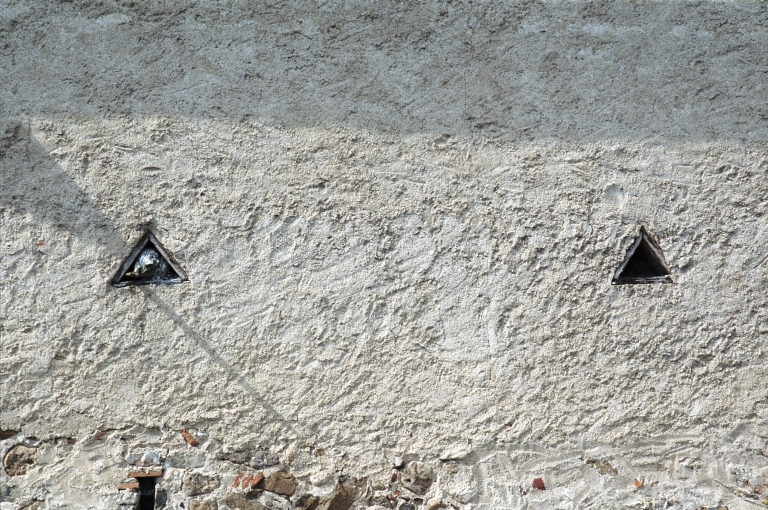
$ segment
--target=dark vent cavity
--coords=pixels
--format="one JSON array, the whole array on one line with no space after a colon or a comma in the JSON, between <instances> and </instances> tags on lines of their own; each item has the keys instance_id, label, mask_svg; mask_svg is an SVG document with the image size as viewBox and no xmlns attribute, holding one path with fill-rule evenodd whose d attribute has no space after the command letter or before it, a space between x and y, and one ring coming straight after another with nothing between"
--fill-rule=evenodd
<instances>
[{"instance_id":1,"label":"dark vent cavity","mask_svg":"<svg viewBox=\"0 0 768 510\"><path fill-rule=\"evenodd\" d=\"M112 281L112 285L116 287L122 287L134 285L143 285L174 284L188 281L186 274L183 270L174 260L172 256L157 239L151 231L147 231L122 265Z\"/></svg>"},{"instance_id":2,"label":"dark vent cavity","mask_svg":"<svg viewBox=\"0 0 768 510\"><path fill-rule=\"evenodd\" d=\"M628 251L624 260L617 270L612 281L613 285L632 284L672 283L671 273L661 249L655 240L644 227L640 227L640 234Z\"/></svg>"},{"instance_id":3,"label":"dark vent cavity","mask_svg":"<svg viewBox=\"0 0 768 510\"><path fill-rule=\"evenodd\" d=\"M139 484L139 501L138 510L155 510L155 495L156 477L142 477L137 479Z\"/></svg>"}]
</instances>

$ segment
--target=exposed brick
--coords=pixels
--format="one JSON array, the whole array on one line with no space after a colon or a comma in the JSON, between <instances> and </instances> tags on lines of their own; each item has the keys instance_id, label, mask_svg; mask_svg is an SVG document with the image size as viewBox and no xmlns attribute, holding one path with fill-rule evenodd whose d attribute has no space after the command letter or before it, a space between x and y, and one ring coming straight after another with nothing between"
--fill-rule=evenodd
<instances>
[{"instance_id":1,"label":"exposed brick","mask_svg":"<svg viewBox=\"0 0 768 510\"><path fill-rule=\"evenodd\" d=\"M130 472L128 476L132 478L153 477L159 477L163 475L163 470L152 470L150 471L136 471Z\"/></svg>"},{"instance_id":2,"label":"exposed brick","mask_svg":"<svg viewBox=\"0 0 768 510\"><path fill-rule=\"evenodd\" d=\"M184 429L181 433L186 442L192 446L195 447L199 445L199 443L191 433L186 429Z\"/></svg>"},{"instance_id":3,"label":"exposed brick","mask_svg":"<svg viewBox=\"0 0 768 510\"><path fill-rule=\"evenodd\" d=\"M265 479L264 473L260 472L253 476L253 478L250 483L250 487L253 488L257 487L259 483L260 483Z\"/></svg>"}]
</instances>

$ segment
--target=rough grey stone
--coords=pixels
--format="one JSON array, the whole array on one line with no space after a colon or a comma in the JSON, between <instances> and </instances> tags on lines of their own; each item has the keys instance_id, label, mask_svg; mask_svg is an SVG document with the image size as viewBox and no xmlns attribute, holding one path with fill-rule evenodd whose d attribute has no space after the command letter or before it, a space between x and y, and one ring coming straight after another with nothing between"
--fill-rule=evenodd
<instances>
[{"instance_id":1,"label":"rough grey stone","mask_svg":"<svg viewBox=\"0 0 768 510\"><path fill-rule=\"evenodd\" d=\"M321 499L317 496L309 494L303 495L297 499L296 504L296 508L303 510L316 510L321 503Z\"/></svg>"},{"instance_id":2,"label":"rough grey stone","mask_svg":"<svg viewBox=\"0 0 768 510\"><path fill-rule=\"evenodd\" d=\"M371 499L371 504L373 504L388 507L392 507L392 502L390 498L391 492L384 490L380 490L374 492Z\"/></svg>"},{"instance_id":3,"label":"rough grey stone","mask_svg":"<svg viewBox=\"0 0 768 510\"><path fill-rule=\"evenodd\" d=\"M256 450L253 454L248 464L255 469L261 469L277 465L279 463L279 459L278 455L269 452L264 450Z\"/></svg>"},{"instance_id":4,"label":"rough grey stone","mask_svg":"<svg viewBox=\"0 0 768 510\"><path fill-rule=\"evenodd\" d=\"M186 471L183 476L182 481L182 489L185 494L190 497L209 493L216 489L220 486L220 476L216 475L207 476L194 471Z\"/></svg>"},{"instance_id":5,"label":"rough grey stone","mask_svg":"<svg viewBox=\"0 0 768 510\"><path fill-rule=\"evenodd\" d=\"M436 510L444 508L447 508L448 505L439 497L429 499L426 503L424 510Z\"/></svg>"},{"instance_id":6,"label":"rough grey stone","mask_svg":"<svg viewBox=\"0 0 768 510\"><path fill-rule=\"evenodd\" d=\"M367 485L367 478L342 478L337 484L332 494L322 500L318 508L320 510L349 510L355 502L365 494Z\"/></svg>"},{"instance_id":7,"label":"rough grey stone","mask_svg":"<svg viewBox=\"0 0 768 510\"><path fill-rule=\"evenodd\" d=\"M365 479L348 478L336 484L336 486L333 491L329 496L322 498L308 494L301 496L296 503L296 507L305 510L349 510L361 498L365 495L367 480ZM385 499L385 505L390 509L389 500ZM367 502L360 502L363 507L367 506Z\"/></svg>"},{"instance_id":8,"label":"rough grey stone","mask_svg":"<svg viewBox=\"0 0 768 510\"><path fill-rule=\"evenodd\" d=\"M409 490L417 494L425 494L429 489L433 482L433 472L429 465L423 462L417 461L413 461L404 468L400 477L401 484Z\"/></svg>"},{"instance_id":9,"label":"rough grey stone","mask_svg":"<svg viewBox=\"0 0 768 510\"><path fill-rule=\"evenodd\" d=\"M189 504L189 510L218 510L218 505L217 501L210 499L201 501L199 500L191 500Z\"/></svg>"},{"instance_id":10,"label":"rough grey stone","mask_svg":"<svg viewBox=\"0 0 768 510\"><path fill-rule=\"evenodd\" d=\"M261 469L279 464L279 457L267 450L255 449L241 449L227 452L221 452L216 456L220 460L225 460L239 464L248 465L256 469Z\"/></svg>"},{"instance_id":11,"label":"rough grey stone","mask_svg":"<svg viewBox=\"0 0 768 510\"><path fill-rule=\"evenodd\" d=\"M166 458L164 465L168 467L185 469L201 467L205 465L206 457L206 453L192 450L187 451L180 451L170 452Z\"/></svg>"},{"instance_id":12,"label":"rough grey stone","mask_svg":"<svg viewBox=\"0 0 768 510\"><path fill-rule=\"evenodd\" d=\"M595 459L590 459L585 462L599 471L603 475L617 476L618 474L617 470L607 461L602 461Z\"/></svg>"},{"instance_id":13,"label":"rough grey stone","mask_svg":"<svg viewBox=\"0 0 768 510\"><path fill-rule=\"evenodd\" d=\"M246 449L241 450L229 451L222 451L217 454L217 458L220 460L224 460L238 464L248 465L251 459L253 454L252 450Z\"/></svg>"},{"instance_id":14,"label":"rough grey stone","mask_svg":"<svg viewBox=\"0 0 768 510\"><path fill-rule=\"evenodd\" d=\"M143 467L147 467L158 466L162 464L161 453L155 450L144 450L146 451L132 452L126 455L125 459L128 464Z\"/></svg>"},{"instance_id":15,"label":"rough grey stone","mask_svg":"<svg viewBox=\"0 0 768 510\"><path fill-rule=\"evenodd\" d=\"M139 494L136 492L128 490L123 490L114 495L110 495L104 500L104 507L115 508L111 505L117 505L122 510L135 509L139 499Z\"/></svg>"},{"instance_id":16,"label":"rough grey stone","mask_svg":"<svg viewBox=\"0 0 768 510\"><path fill-rule=\"evenodd\" d=\"M289 496L293 495L298 485L298 483L292 474L285 472L280 471L273 473L264 479L263 484L263 488L268 491L273 492L277 494Z\"/></svg>"},{"instance_id":17,"label":"rough grey stone","mask_svg":"<svg viewBox=\"0 0 768 510\"><path fill-rule=\"evenodd\" d=\"M136 461L135 465L145 467L153 466L157 466L161 464L161 457L160 453L155 450L148 450L143 452L140 458Z\"/></svg>"},{"instance_id":18,"label":"rough grey stone","mask_svg":"<svg viewBox=\"0 0 768 510\"><path fill-rule=\"evenodd\" d=\"M155 494L155 510L159 510L165 508L168 501L168 493L167 489L163 488L157 488Z\"/></svg>"},{"instance_id":19,"label":"rough grey stone","mask_svg":"<svg viewBox=\"0 0 768 510\"><path fill-rule=\"evenodd\" d=\"M28 447L24 445L16 445L7 452L3 461L3 465L6 472L9 476L20 476L25 474L30 466L34 463L36 452L36 448Z\"/></svg>"},{"instance_id":20,"label":"rough grey stone","mask_svg":"<svg viewBox=\"0 0 768 510\"><path fill-rule=\"evenodd\" d=\"M47 507L45 501L34 501L28 505L21 507L20 510L43 510Z\"/></svg>"},{"instance_id":21,"label":"rough grey stone","mask_svg":"<svg viewBox=\"0 0 768 510\"><path fill-rule=\"evenodd\" d=\"M293 510L294 508L289 499L285 495L281 495L267 491L262 491L258 497L258 501L263 505L271 510Z\"/></svg>"},{"instance_id":22,"label":"rough grey stone","mask_svg":"<svg viewBox=\"0 0 768 510\"><path fill-rule=\"evenodd\" d=\"M240 494L236 493L231 493L226 497L225 503L230 507L234 509L241 510L268 510L266 507L257 501L247 499Z\"/></svg>"}]
</instances>

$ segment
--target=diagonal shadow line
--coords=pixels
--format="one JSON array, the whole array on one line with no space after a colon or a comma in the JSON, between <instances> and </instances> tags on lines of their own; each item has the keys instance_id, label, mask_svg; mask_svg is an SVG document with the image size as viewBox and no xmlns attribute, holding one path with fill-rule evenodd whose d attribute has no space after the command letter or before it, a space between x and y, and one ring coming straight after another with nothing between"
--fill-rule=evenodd
<instances>
[{"instance_id":1,"label":"diagonal shadow line","mask_svg":"<svg viewBox=\"0 0 768 510\"><path fill-rule=\"evenodd\" d=\"M256 403L266 410L271 417L280 422L295 435L299 436L298 432L293 426L290 421L278 412L271 404L264 400L256 390L250 384L243 375L238 372L199 334L190 327L168 304L155 294L153 290L148 288L143 288L142 290L148 298L158 306L186 335L197 343L200 348L232 378L246 391Z\"/></svg>"},{"instance_id":2,"label":"diagonal shadow line","mask_svg":"<svg viewBox=\"0 0 768 510\"><path fill-rule=\"evenodd\" d=\"M9 121L7 137L0 133L0 145L6 145L6 154L0 146L0 204L19 212L31 215L35 222L48 225L57 230L78 238L86 244L102 246L115 253L122 253L127 245L115 221L104 212L104 206L75 180L51 155L48 150L32 134L32 120L26 119Z\"/></svg>"}]
</instances>

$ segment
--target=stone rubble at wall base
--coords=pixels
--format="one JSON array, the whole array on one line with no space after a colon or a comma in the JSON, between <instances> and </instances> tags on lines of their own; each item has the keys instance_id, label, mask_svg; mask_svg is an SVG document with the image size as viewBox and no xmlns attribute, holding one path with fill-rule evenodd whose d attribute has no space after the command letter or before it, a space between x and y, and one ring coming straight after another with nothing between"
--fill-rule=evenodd
<instances>
[{"instance_id":1,"label":"stone rubble at wall base","mask_svg":"<svg viewBox=\"0 0 768 510\"><path fill-rule=\"evenodd\" d=\"M121 430L98 434L79 440L71 438L40 441L17 434L0 442L0 451L4 456L4 471L0 479L0 510L37 510L45 508L76 508L133 510L139 507L138 490L117 490L127 473L163 473L157 479L155 509L226 510L411 510L470 509L478 507L470 501L474 496L477 480L473 474L479 467L476 451L456 449L431 463L414 459L414 455L393 459L392 465L382 467L368 477L356 477L340 473L333 483L319 484L311 483L312 466L325 464L325 453L318 458L307 452L285 451L279 453L263 447L241 449L235 454L229 453L219 441L209 437L197 449L174 439L174 431L164 431L161 441L153 432L134 427L129 431ZM628 484L630 473L623 467L616 468L608 461L582 457L581 463L604 483L617 487L633 485L632 489L624 489L629 508L669 508L681 503L677 486L669 477L663 484L647 479ZM540 478L519 481L516 492L520 504L546 505L539 495L559 489L550 482L546 488ZM766 477L759 475L734 481L742 497L768 503ZM257 471L249 466L252 458L268 458L270 466ZM71 496L86 502L86 508L68 501ZM463 484L450 476L464 471ZM141 448L142 439L156 446L152 448ZM291 473L292 469L306 474L297 478ZM728 509L723 505L699 508ZM621 458L612 462L622 467ZM258 480L253 486L245 480ZM78 481L90 479L86 485ZM129 443L124 436L134 438Z\"/></svg>"}]
</instances>

